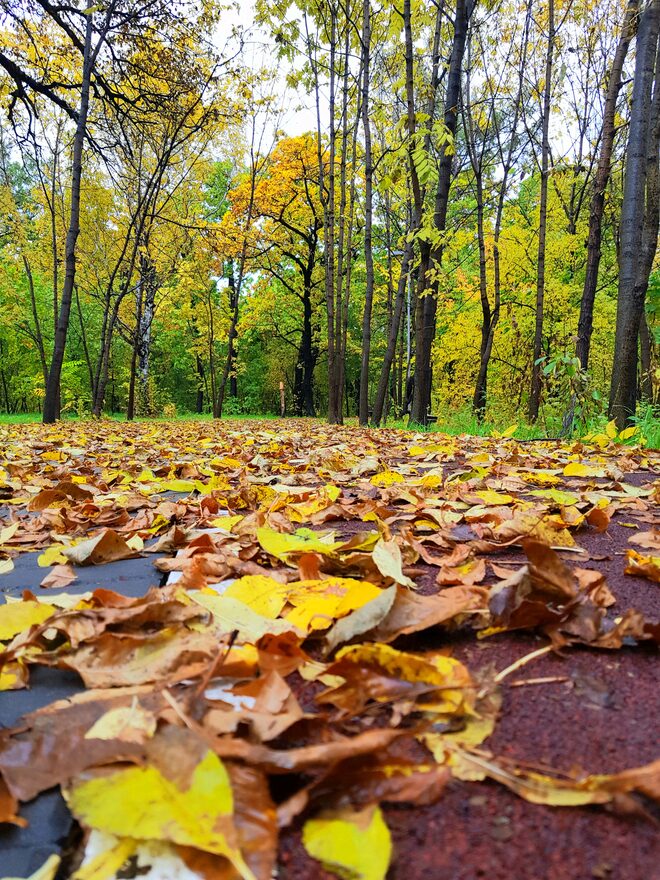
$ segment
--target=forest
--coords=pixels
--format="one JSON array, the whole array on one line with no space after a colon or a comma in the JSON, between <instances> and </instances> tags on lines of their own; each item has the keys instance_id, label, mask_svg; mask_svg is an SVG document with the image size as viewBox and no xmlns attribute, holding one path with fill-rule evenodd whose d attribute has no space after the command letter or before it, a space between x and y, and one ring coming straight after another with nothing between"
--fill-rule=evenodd
<instances>
[{"instance_id":1,"label":"forest","mask_svg":"<svg viewBox=\"0 0 660 880\"><path fill-rule=\"evenodd\" d=\"M216 0L105 0L91 7L75 0L0 0L0 411L12 415L39 412L47 424L63 417L280 414L323 417L340 422L432 424L459 418L469 425L527 423L552 436L581 434L600 421L615 420L618 428L656 416L660 380L660 273L657 266L660 172L660 0L411 0L382 4L366 0L262 0L233 7Z\"/></svg>"}]
</instances>

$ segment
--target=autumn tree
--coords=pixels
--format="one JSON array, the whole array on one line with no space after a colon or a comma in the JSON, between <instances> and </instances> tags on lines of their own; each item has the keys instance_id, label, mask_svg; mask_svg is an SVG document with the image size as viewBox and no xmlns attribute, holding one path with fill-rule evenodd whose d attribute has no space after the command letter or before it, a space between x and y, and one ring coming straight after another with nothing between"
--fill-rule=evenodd
<instances>
[{"instance_id":1,"label":"autumn tree","mask_svg":"<svg viewBox=\"0 0 660 880\"><path fill-rule=\"evenodd\" d=\"M626 168L621 215L621 238L615 347L609 406L611 416L621 428L635 415L637 392L638 339L649 276L657 244L657 176L660 99L660 65L658 57L658 37L660 26L660 0L649 0L641 11L637 37L637 48L629 132L626 153Z\"/></svg>"}]
</instances>

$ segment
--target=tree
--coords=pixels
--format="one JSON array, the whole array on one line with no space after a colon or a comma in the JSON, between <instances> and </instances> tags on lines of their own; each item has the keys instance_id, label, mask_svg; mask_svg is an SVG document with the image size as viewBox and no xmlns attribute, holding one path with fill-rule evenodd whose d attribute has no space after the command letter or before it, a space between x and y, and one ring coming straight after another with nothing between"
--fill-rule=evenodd
<instances>
[{"instance_id":1,"label":"tree","mask_svg":"<svg viewBox=\"0 0 660 880\"><path fill-rule=\"evenodd\" d=\"M429 270L434 276L427 294L418 296L416 314L416 345L414 387L411 420L419 424L426 424L431 398L431 358L437 308L438 278L441 268L452 175L453 144L457 129L463 62L469 23L477 0L456 0L451 53L448 69L443 122L443 142L441 146L433 217L434 239L429 255Z\"/></svg>"},{"instance_id":2,"label":"tree","mask_svg":"<svg viewBox=\"0 0 660 880\"><path fill-rule=\"evenodd\" d=\"M284 329L281 318L272 311L273 325L270 330L296 350L293 389L296 412L301 415L315 415L314 374L319 355L318 329L316 325L317 295L321 282L319 275L321 254L320 247L323 225L323 209L318 197L317 147L315 138L309 134L294 138L284 139L277 144L256 179L254 174L245 174L229 194L230 209L223 219L223 233L227 242L225 249L227 256L245 253L246 264L250 270L264 276L260 288L260 296L284 297L291 301L299 319L293 329L288 322ZM271 279L267 291L264 287L266 278ZM290 317L286 308L281 316ZM248 224L248 217L255 221Z\"/></svg>"},{"instance_id":3,"label":"tree","mask_svg":"<svg viewBox=\"0 0 660 880\"><path fill-rule=\"evenodd\" d=\"M644 223L650 152L657 164L658 138L657 116L654 120L652 115L657 112L657 96L659 79L658 60L658 34L660 26L660 0L650 0L641 12L637 40L637 51L628 141L626 153L626 168L621 216L621 239L615 344L609 407L610 417L616 420L618 426L623 427L635 414L637 394L638 339L650 266L645 258L640 259L644 242ZM657 242L657 225L654 238Z\"/></svg>"},{"instance_id":4,"label":"tree","mask_svg":"<svg viewBox=\"0 0 660 880\"><path fill-rule=\"evenodd\" d=\"M0 53L0 65L14 82L14 89L10 96L9 111L12 115L20 101L30 120L35 109L35 95L42 95L65 111L75 121L70 187L71 194L65 250L65 272L42 416L45 422L52 422L58 417L60 383L76 276L76 247L80 229L80 204L84 145L88 136L88 117L92 98L122 118L145 109L149 112L166 97L161 89L137 89L143 64L151 65L151 58L143 52L152 31L161 29L172 40L168 47L171 51L181 36L189 41L196 27L207 28L213 18L206 10L194 16L184 3L176 10L163 0L109 0L101 12L92 7L79 9L66 3L52 3L48 0L26 0L18 5L4 0L2 9L18 37L12 43L6 42ZM51 29L67 55L79 61L71 65L71 78L59 79L61 68L52 68L48 63L49 47L43 44L44 35L49 38ZM72 94L79 96L76 105L69 99Z\"/></svg>"},{"instance_id":5,"label":"tree","mask_svg":"<svg viewBox=\"0 0 660 880\"><path fill-rule=\"evenodd\" d=\"M372 231L373 221L373 161L371 141L371 130L369 96L369 85L371 66L371 9L370 0L363 0L363 19L361 40L362 46L362 119L364 142L365 186L365 211L364 244L366 282L364 311L363 312L359 410L359 423L365 427L369 421L369 369L371 342L371 324L373 301L374 271Z\"/></svg>"}]
</instances>

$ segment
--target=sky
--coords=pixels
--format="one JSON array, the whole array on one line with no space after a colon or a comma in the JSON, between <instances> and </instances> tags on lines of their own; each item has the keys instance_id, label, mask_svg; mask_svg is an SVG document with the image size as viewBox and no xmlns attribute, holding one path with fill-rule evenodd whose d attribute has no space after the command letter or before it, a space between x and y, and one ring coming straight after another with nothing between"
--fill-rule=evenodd
<instances>
[{"instance_id":1,"label":"sky","mask_svg":"<svg viewBox=\"0 0 660 880\"><path fill-rule=\"evenodd\" d=\"M256 71L263 68L277 66L276 49L274 42L267 31L257 26L254 22L255 13L253 0L237 0L236 4L224 13L215 33L214 42L219 49L231 44L233 31L238 27L244 31L244 45L241 62ZM274 79L272 93L281 98L282 113L278 126L290 136L295 136L311 131L316 131L316 113L313 97L303 93L296 94L286 86L285 79L289 63L285 60L280 62L279 76Z\"/></svg>"}]
</instances>

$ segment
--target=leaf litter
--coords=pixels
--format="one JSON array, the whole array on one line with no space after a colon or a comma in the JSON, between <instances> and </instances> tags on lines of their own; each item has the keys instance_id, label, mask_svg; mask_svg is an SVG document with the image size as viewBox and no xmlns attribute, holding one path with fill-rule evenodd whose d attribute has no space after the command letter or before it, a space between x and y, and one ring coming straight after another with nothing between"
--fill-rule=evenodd
<instances>
[{"instance_id":1,"label":"leaf litter","mask_svg":"<svg viewBox=\"0 0 660 880\"><path fill-rule=\"evenodd\" d=\"M5 505L0 518L0 578L24 552L37 552L46 577L0 607L0 690L27 688L37 666L76 671L86 690L33 712L0 733L0 821L21 826L20 804L57 785L83 831L83 846L61 867L78 879L114 877L128 861L165 859L198 877L268 879L284 858L277 841L297 828L308 856L335 875L380 880L397 858L385 806L441 804L455 786L494 782L529 803L560 807L595 805L648 817L660 796L660 764L658 760L602 773L530 762L488 748L506 714L511 689L524 682L509 675L552 655L564 664L573 652L654 651L660 640L659 620L633 607L622 608L585 547L617 525L636 526L621 567L628 575L658 583L657 453L631 446L450 437L393 431L369 432L293 421L276 423L143 425L85 424L1 427L0 481ZM167 583L134 600L103 588L81 596L64 593L81 565L102 565L147 554ZM522 633L535 637L537 646L500 670L458 659L457 638L483 648ZM538 684L581 681L570 674L527 679Z\"/></svg>"}]
</instances>

